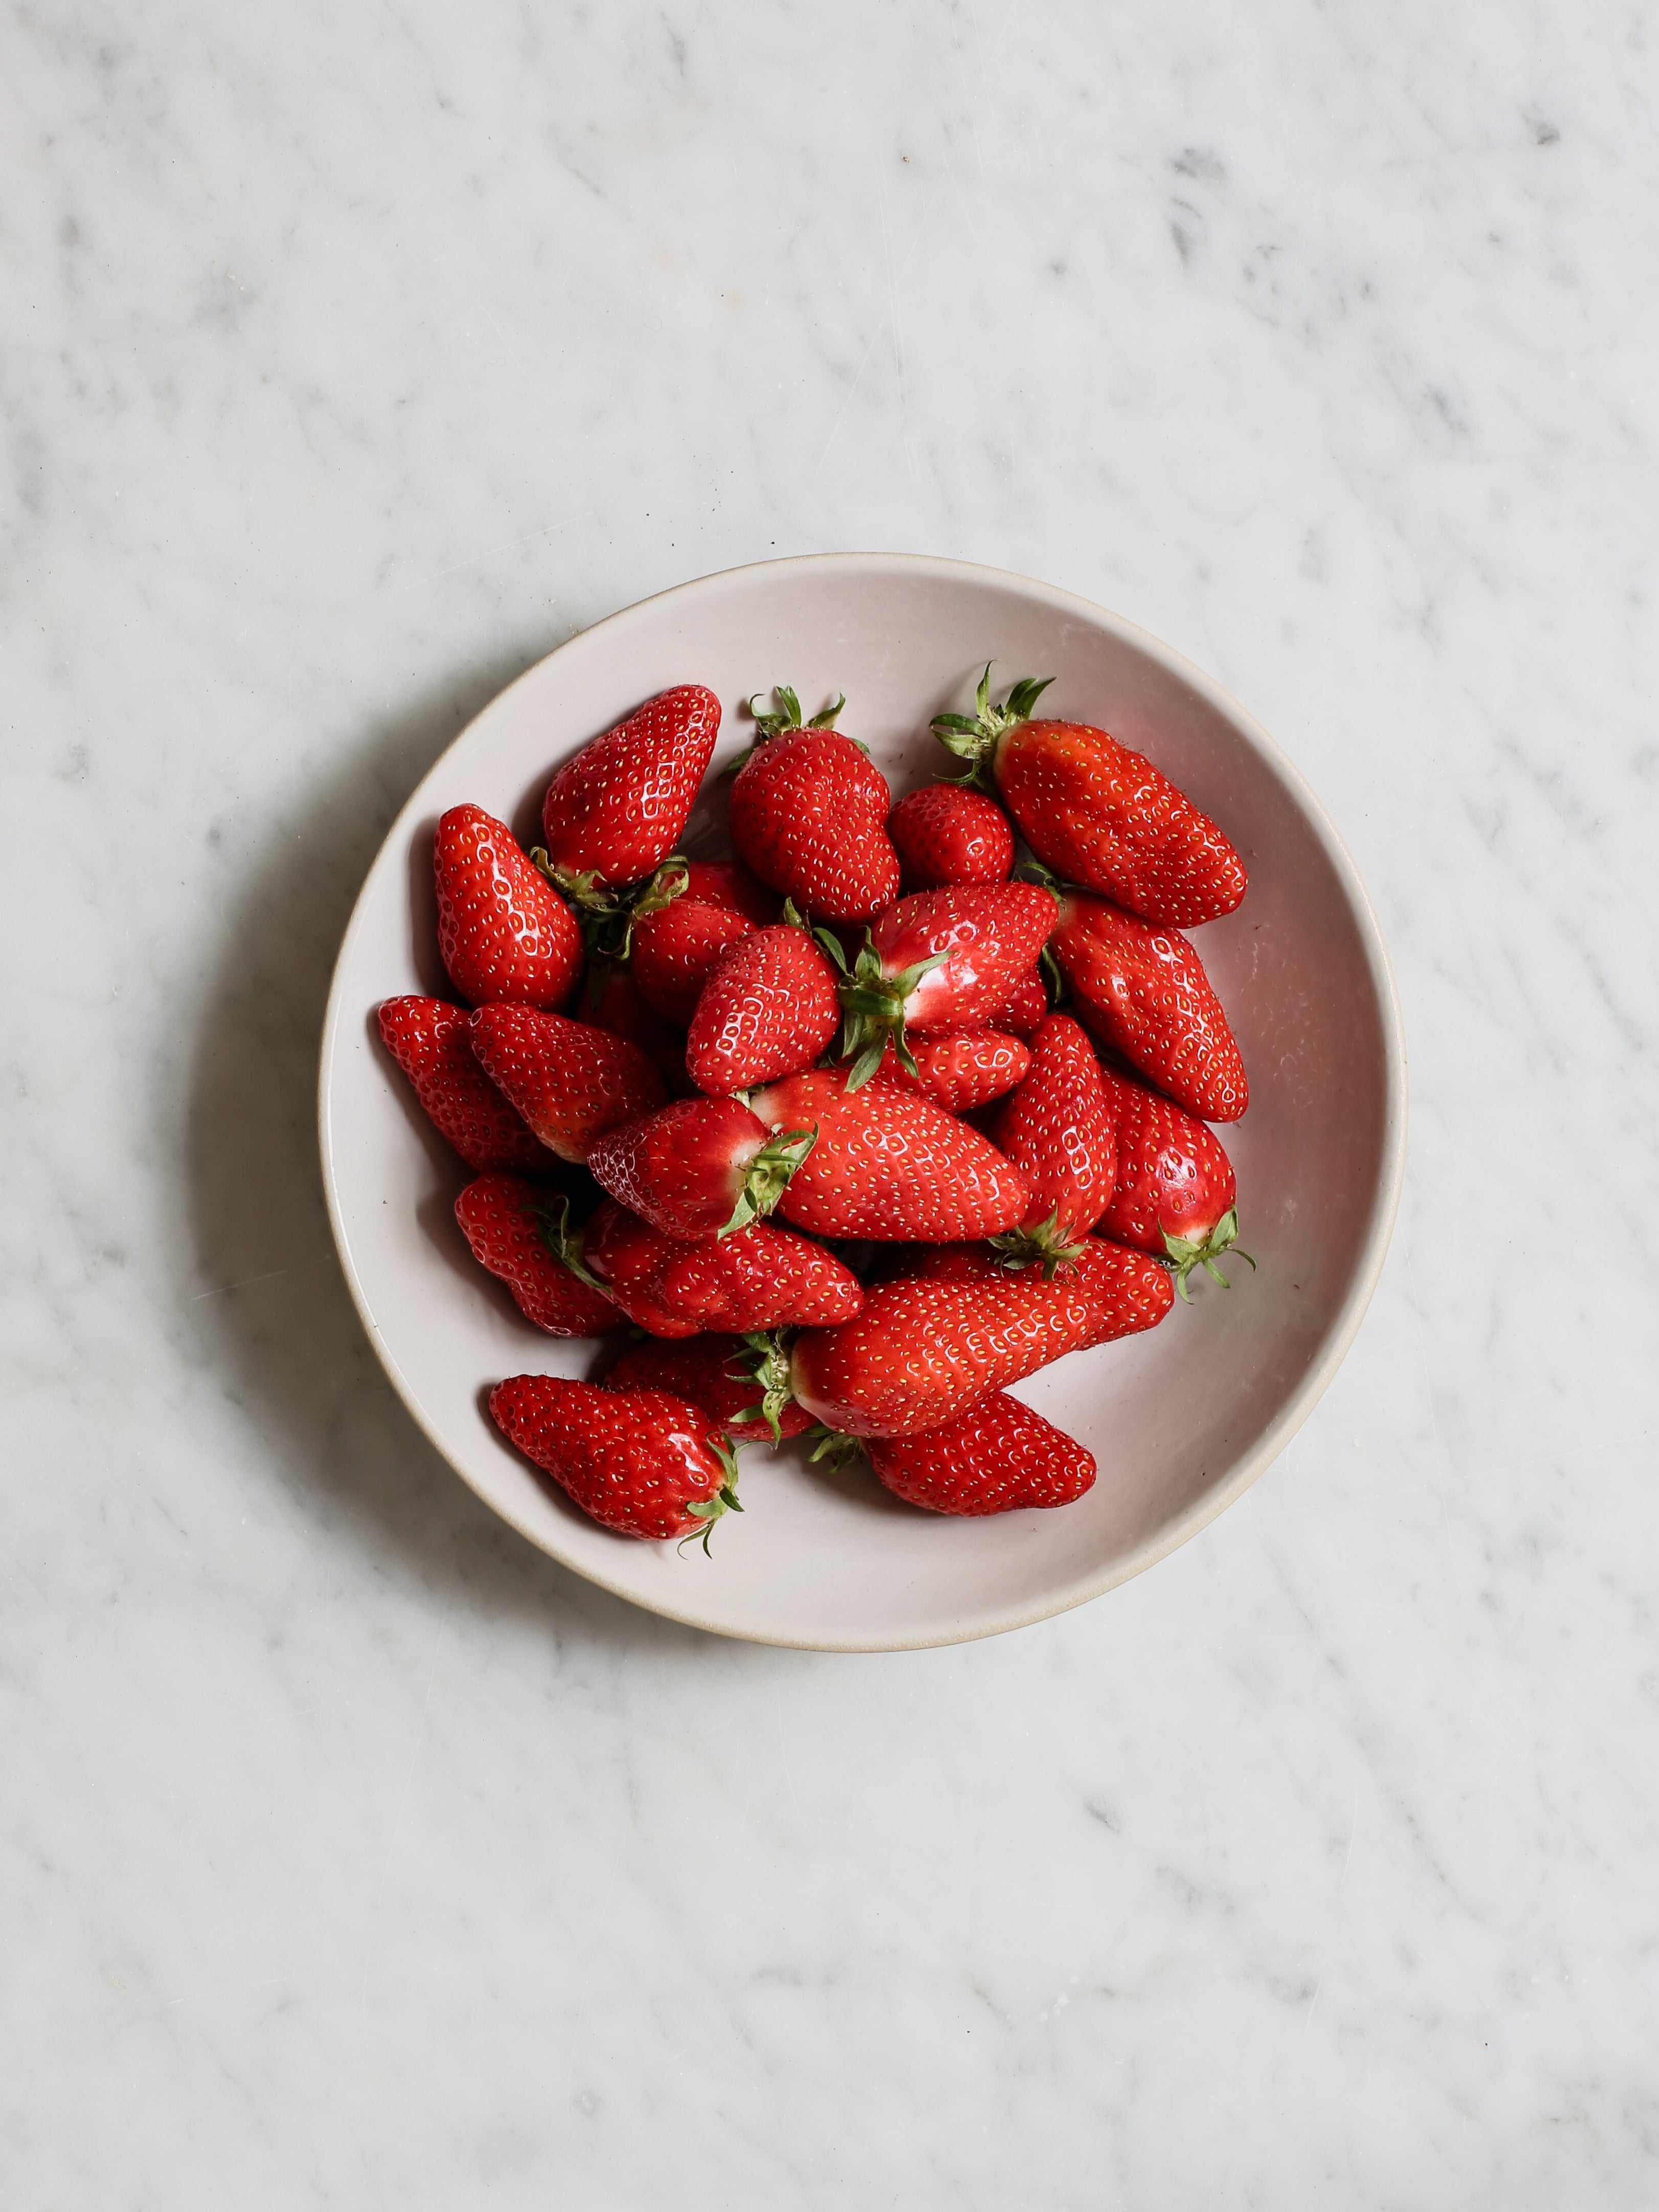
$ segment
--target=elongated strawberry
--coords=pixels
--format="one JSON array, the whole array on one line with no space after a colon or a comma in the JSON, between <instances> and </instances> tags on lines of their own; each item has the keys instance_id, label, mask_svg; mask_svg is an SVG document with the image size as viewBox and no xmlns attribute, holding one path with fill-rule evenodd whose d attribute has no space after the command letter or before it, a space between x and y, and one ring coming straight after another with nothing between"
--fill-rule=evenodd
<instances>
[{"instance_id":1,"label":"elongated strawberry","mask_svg":"<svg viewBox=\"0 0 1659 2212\"><path fill-rule=\"evenodd\" d=\"M951 1114L964 1114L1004 1096L1023 1079L1030 1065L1030 1054L1020 1039L987 1030L943 1031L908 1040L915 1073L907 1070L898 1060L896 1045L890 1039L878 1072L884 1081L918 1091Z\"/></svg>"},{"instance_id":2,"label":"elongated strawberry","mask_svg":"<svg viewBox=\"0 0 1659 2212\"><path fill-rule=\"evenodd\" d=\"M577 887L629 884L652 874L673 850L712 757L721 716L715 694L697 684L676 686L653 697L615 728L590 741L554 774L543 802L543 826L546 862L556 878Z\"/></svg>"},{"instance_id":3,"label":"elongated strawberry","mask_svg":"<svg viewBox=\"0 0 1659 2212\"><path fill-rule=\"evenodd\" d=\"M1055 924L1054 896L1036 884L953 885L903 897L879 918L841 988L845 1018L840 1053L852 1062L850 1085L855 1090L873 1073L890 1037L906 1062L908 1033L976 1027L1035 963ZM836 938L826 932L821 938L834 959L843 957Z\"/></svg>"},{"instance_id":4,"label":"elongated strawberry","mask_svg":"<svg viewBox=\"0 0 1659 2212\"><path fill-rule=\"evenodd\" d=\"M665 1390L697 1406L735 1439L786 1439L800 1434L814 1425L812 1417L788 1395L787 1358L770 1338L714 1333L676 1340L654 1340L634 1346L606 1372L605 1387L617 1390L653 1389Z\"/></svg>"},{"instance_id":5,"label":"elongated strawberry","mask_svg":"<svg viewBox=\"0 0 1659 2212\"><path fill-rule=\"evenodd\" d=\"M589 1171L616 1200L668 1236L686 1241L734 1233L771 1211L815 1139L810 1129L793 1129L774 1135L741 1099L701 1097L676 1101L648 1115L619 1124L595 1141L588 1153Z\"/></svg>"},{"instance_id":6,"label":"elongated strawberry","mask_svg":"<svg viewBox=\"0 0 1659 2212\"><path fill-rule=\"evenodd\" d=\"M983 1017L986 1028L1011 1034L1027 1042L1050 1009L1049 996L1039 967L1033 967L1015 981L1004 998Z\"/></svg>"},{"instance_id":7,"label":"elongated strawberry","mask_svg":"<svg viewBox=\"0 0 1659 2212\"><path fill-rule=\"evenodd\" d=\"M543 1143L566 1160L582 1163L593 1139L617 1123L664 1103L663 1077L639 1047L603 1029L523 1006L492 1005L477 1009L469 1024L472 1048L483 1070L506 1095Z\"/></svg>"},{"instance_id":8,"label":"elongated strawberry","mask_svg":"<svg viewBox=\"0 0 1659 2212\"><path fill-rule=\"evenodd\" d=\"M998 1147L1025 1173L1033 1188L1031 1202L1018 1229L997 1242L1005 1256L1017 1261L1040 1261L1048 1273L1079 1256L1079 1242L1098 1220L1111 1199L1115 1176L1115 1128L1111 1097L1094 1049L1081 1026L1066 1014L1053 1013L1039 1025L1031 1040L1030 1073L998 1115L992 1133Z\"/></svg>"},{"instance_id":9,"label":"elongated strawberry","mask_svg":"<svg viewBox=\"0 0 1659 2212\"><path fill-rule=\"evenodd\" d=\"M1214 1262L1228 1249L1254 1268L1255 1261L1236 1246L1238 1226L1235 1173L1223 1147L1210 1130L1166 1097L1103 1068L1101 1076L1114 1108L1116 1127L1116 1193L1100 1220L1101 1232L1122 1243L1164 1255L1173 1263L1176 1291L1187 1299L1187 1278L1198 1265L1226 1288L1229 1281Z\"/></svg>"},{"instance_id":10,"label":"elongated strawberry","mask_svg":"<svg viewBox=\"0 0 1659 2212\"><path fill-rule=\"evenodd\" d=\"M808 1067L833 1038L841 1017L834 969L805 929L790 921L751 932L722 953L702 988L687 1036L686 1064L693 1081L708 1094L724 1095Z\"/></svg>"},{"instance_id":11,"label":"elongated strawberry","mask_svg":"<svg viewBox=\"0 0 1659 2212\"><path fill-rule=\"evenodd\" d=\"M490 1415L510 1442L554 1479L583 1512L615 1533L645 1539L707 1539L714 1522L729 1509L738 1510L736 1462L717 1425L694 1402L656 1389L622 1392L546 1376L523 1375L504 1380L490 1392Z\"/></svg>"},{"instance_id":12,"label":"elongated strawberry","mask_svg":"<svg viewBox=\"0 0 1659 2212\"><path fill-rule=\"evenodd\" d=\"M1157 928L1103 900L1070 891L1062 896L1051 949L1087 1026L1190 1112L1209 1121L1230 1121L1243 1116L1249 1102L1248 1081L1237 1043L1197 951L1177 930Z\"/></svg>"},{"instance_id":13,"label":"elongated strawberry","mask_svg":"<svg viewBox=\"0 0 1659 2212\"><path fill-rule=\"evenodd\" d=\"M434 838L434 863L441 954L458 994L470 1006L502 1000L552 1009L569 1000L581 970L583 954L581 931L571 909L549 884L502 823L474 805L450 808L440 819Z\"/></svg>"},{"instance_id":14,"label":"elongated strawberry","mask_svg":"<svg viewBox=\"0 0 1659 2212\"><path fill-rule=\"evenodd\" d=\"M1030 1182L981 1134L921 1095L878 1080L851 1091L842 1070L799 1073L754 1094L750 1103L771 1130L816 1128L818 1139L778 1201L781 1218L819 1236L890 1241L929 1241L995 1236L1016 1225L1030 1204Z\"/></svg>"},{"instance_id":15,"label":"elongated strawberry","mask_svg":"<svg viewBox=\"0 0 1659 2212\"><path fill-rule=\"evenodd\" d=\"M730 828L738 850L754 874L818 921L868 921L893 901L898 890L900 862L884 827L891 798L888 785L859 745L831 727L843 700L803 726L799 697L787 687L779 687L780 712L755 715L760 737L736 775L730 797Z\"/></svg>"},{"instance_id":16,"label":"elongated strawberry","mask_svg":"<svg viewBox=\"0 0 1659 2212\"><path fill-rule=\"evenodd\" d=\"M514 1108L484 1073L471 1049L468 1010L434 998L407 996L386 1000L379 1010L379 1029L385 1045L411 1084L422 1109L463 1159L476 1170L504 1170L535 1173L550 1166L547 1152Z\"/></svg>"},{"instance_id":17,"label":"elongated strawberry","mask_svg":"<svg viewBox=\"0 0 1659 2212\"><path fill-rule=\"evenodd\" d=\"M477 1261L507 1284L523 1314L538 1328L561 1337L599 1336L625 1325L621 1310L560 1256L567 1234L568 1200L520 1176L491 1172L470 1183L455 1201L455 1216Z\"/></svg>"},{"instance_id":18,"label":"elongated strawberry","mask_svg":"<svg viewBox=\"0 0 1659 2212\"><path fill-rule=\"evenodd\" d=\"M870 1288L858 1316L837 1328L806 1329L796 1340L790 1357L795 1399L829 1428L859 1437L904 1436L941 1426L986 1395L1072 1352L1155 1326L1174 1303L1168 1273L1153 1258L1091 1237L1077 1261L1048 1280L1036 1267L1009 1273L984 1246L945 1248L918 1255L918 1273Z\"/></svg>"},{"instance_id":19,"label":"elongated strawberry","mask_svg":"<svg viewBox=\"0 0 1659 2212\"><path fill-rule=\"evenodd\" d=\"M1048 682L1024 678L999 708L989 705L989 665L978 688L975 716L939 715L932 726L944 744L975 763L975 773L988 784L993 781L1037 859L1060 875L1164 927L1190 927L1234 910L1244 896L1247 876L1239 856L1221 830L1145 757L1091 726L1066 720L1031 719L1031 709Z\"/></svg>"},{"instance_id":20,"label":"elongated strawberry","mask_svg":"<svg viewBox=\"0 0 1659 2212\"><path fill-rule=\"evenodd\" d=\"M1093 1486L1097 1462L1084 1447L1023 1402L996 1389L939 1428L903 1437L866 1439L863 1448L879 1480L889 1491L914 1504L943 1514L983 1516L1031 1508L1051 1509L1074 1502Z\"/></svg>"},{"instance_id":21,"label":"elongated strawberry","mask_svg":"<svg viewBox=\"0 0 1659 2212\"><path fill-rule=\"evenodd\" d=\"M585 1240L586 1263L629 1318L654 1335L681 1338L707 1329L741 1334L793 1326L828 1325L857 1313L864 1295L855 1275L823 1247L764 1219L725 1237L710 1237L691 1243L666 1235L608 1199L587 1226Z\"/></svg>"},{"instance_id":22,"label":"elongated strawberry","mask_svg":"<svg viewBox=\"0 0 1659 2212\"><path fill-rule=\"evenodd\" d=\"M902 889L913 891L954 884L996 884L1006 881L1014 863L1014 836L1006 814L990 798L956 783L935 783L905 794L889 814L887 830L900 858Z\"/></svg>"}]
</instances>

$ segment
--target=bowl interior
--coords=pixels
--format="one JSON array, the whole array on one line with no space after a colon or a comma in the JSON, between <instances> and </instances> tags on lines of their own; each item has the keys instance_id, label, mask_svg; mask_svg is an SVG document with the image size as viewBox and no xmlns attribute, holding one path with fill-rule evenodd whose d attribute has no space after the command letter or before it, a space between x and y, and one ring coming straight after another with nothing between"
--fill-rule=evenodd
<instances>
[{"instance_id":1,"label":"bowl interior","mask_svg":"<svg viewBox=\"0 0 1659 2212\"><path fill-rule=\"evenodd\" d=\"M1109 1588L1182 1541L1252 1480L1306 1416L1358 1326L1387 1244L1404 1152L1403 1058L1386 957L1362 888L1322 811L1274 744L1205 678L1142 632L1066 594L999 573L902 556L835 556L765 564L685 586L598 624L527 672L462 732L411 798L369 873L342 949L327 1018L320 1082L325 1181L343 1262L377 1352L422 1427L477 1494L537 1544L588 1577L652 1609L729 1634L821 1648L885 1648L957 1640L1037 1620ZM692 679L715 690L726 709L717 767L749 741L741 701L779 680L795 684L809 713L844 690L843 729L866 741L897 794L955 767L927 732L934 712L965 705L988 657L1000 684L1030 672L1055 678L1043 709L1097 722L1148 754L1225 828L1247 859L1251 888L1241 910L1195 936L1239 1038L1252 1085L1249 1114L1222 1134L1238 1171L1243 1243L1259 1267L1236 1267L1231 1294L1206 1281L1149 1336L1066 1358L1018 1393L1087 1444L1100 1463L1095 1490L1072 1508L963 1522L922 1514L890 1499L861 1462L837 1475L809 1468L800 1450L744 1453L744 1517L722 1524L709 1557L612 1536L582 1518L498 1437L484 1410L488 1388L516 1371L596 1376L613 1353L592 1343L545 1339L471 1259L450 1211L467 1173L428 1127L374 1032L380 1000L414 989L448 994L435 947L429 863L432 826L447 805L474 799L532 837L539 796L553 765L655 690ZM723 796L704 797L685 841L693 852L720 851Z\"/></svg>"}]
</instances>

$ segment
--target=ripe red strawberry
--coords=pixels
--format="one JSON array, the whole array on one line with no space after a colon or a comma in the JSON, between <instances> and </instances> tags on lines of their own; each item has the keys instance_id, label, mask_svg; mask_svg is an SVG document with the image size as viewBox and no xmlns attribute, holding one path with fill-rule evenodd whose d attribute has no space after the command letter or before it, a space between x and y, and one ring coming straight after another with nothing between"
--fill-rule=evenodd
<instances>
[{"instance_id":1,"label":"ripe red strawberry","mask_svg":"<svg viewBox=\"0 0 1659 2212\"><path fill-rule=\"evenodd\" d=\"M890 1039L878 1072L884 1081L918 1091L950 1113L964 1114L1002 1097L1023 1079L1030 1065L1030 1054L1018 1038L987 1030L966 1031L946 1030L908 1040L915 1073L908 1072L899 1060L896 1044Z\"/></svg>"},{"instance_id":2,"label":"ripe red strawberry","mask_svg":"<svg viewBox=\"0 0 1659 2212\"><path fill-rule=\"evenodd\" d=\"M981 781L994 783L1038 860L1062 876L1164 927L1191 927L1233 910L1245 896L1246 875L1241 859L1220 830L1146 757L1091 725L1029 717L1047 682L1024 678L998 708L988 705L988 666L977 690L975 716L940 715L933 722L934 732L951 750L971 760Z\"/></svg>"},{"instance_id":3,"label":"ripe red strawberry","mask_svg":"<svg viewBox=\"0 0 1659 2212\"><path fill-rule=\"evenodd\" d=\"M1018 1229L999 1243L1006 1256L1020 1261L1040 1260L1048 1273L1079 1256L1078 1241L1097 1222L1112 1196L1115 1174L1115 1131L1112 1100L1095 1052L1080 1024L1066 1014L1054 1013L1041 1023L1031 1041L1030 1073L1000 1111L991 1133L999 1148L1025 1173L1032 1187L1032 1200Z\"/></svg>"},{"instance_id":4,"label":"ripe red strawberry","mask_svg":"<svg viewBox=\"0 0 1659 2212\"><path fill-rule=\"evenodd\" d=\"M740 939L752 934L757 926L741 912L684 896L635 925L633 935L631 969L643 1000L683 1031L690 1027L705 983L724 952Z\"/></svg>"},{"instance_id":5,"label":"ripe red strawberry","mask_svg":"<svg viewBox=\"0 0 1659 2212\"><path fill-rule=\"evenodd\" d=\"M1190 1112L1209 1121L1230 1121L1243 1116L1249 1102L1248 1083L1239 1050L1197 951L1179 931L1155 927L1103 900L1071 892L1062 896L1051 948L1087 1025Z\"/></svg>"},{"instance_id":6,"label":"ripe red strawberry","mask_svg":"<svg viewBox=\"0 0 1659 2212\"><path fill-rule=\"evenodd\" d=\"M514 1170L536 1174L550 1165L544 1147L478 1064L471 1048L468 1011L431 997L407 996L385 1001L379 1012L379 1030L386 1048L410 1082L422 1108L454 1149L475 1170Z\"/></svg>"},{"instance_id":7,"label":"ripe red strawberry","mask_svg":"<svg viewBox=\"0 0 1659 2212\"><path fill-rule=\"evenodd\" d=\"M469 1006L504 1000L551 1009L568 1000L582 969L581 931L571 909L548 884L503 824L474 805L449 808L439 821L434 839L434 859L441 956L459 994Z\"/></svg>"},{"instance_id":8,"label":"ripe red strawberry","mask_svg":"<svg viewBox=\"0 0 1659 2212\"><path fill-rule=\"evenodd\" d=\"M455 1216L477 1261L507 1285L527 1319L551 1334L565 1337L598 1336L625 1325L620 1308L574 1272L563 1255L568 1200L517 1176L491 1172L470 1183L455 1201Z\"/></svg>"},{"instance_id":9,"label":"ripe red strawberry","mask_svg":"<svg viewBox=\"0 0 1659 2212\"><path fill-rule=\"evenodd\" d=\"M857 1313L864 1295L855 1275L822 1246L764 1220L724 1237L709 1237L692 1243L666 1236L608 1199L589 1223L585 1239L586 1262L630 1319L655 1336L684 1337L708 1329L742 1334L792 1326L829 1325Z\"/></svg>"},{"instance_id":10,"label":"ripe red strawberry","mask_svg":"<svg viewBox=\"0 0 1659 2212\"><path fill-rule=\"evenodd\" d=\"M727 1510L738 1510L736 1462L717 1426L692 1402L663 1391L618 1392L546 1376L521 1375L501 1382L490 1392L489 1413L507 1439L556 1480L581 1510L617 1534L647 1539L707 1538L714 1521Z\"/></svg>"},{"instance_id":11,"label":"ripe red strawberry","mask_svg":"<svg viewBox=\"0 0 1659 2212\"><path fill-rule=\"evenodd\" d=\"M637 1045L592 1025L522 1006L492 1004L476 1010L470 1024L472 1049L483 1068L518 1109L542 1143L568 1160L582 1163L593 1139L616 1123L662 1104L665 1095L662 1076Z\"/></svg>"},{"instance_id":12,"label":"ripe red strawberry","mask_svg":"<svg viewBox=\"0 0 1659 2212\"><path fill-rule=\"evenodd\" d=\"M562 881L620 884L649 876L673 849L712 757L720 721L720 704L713 692L694 684L678 686L655 696L614 729L590 741L556 772L545 794L542 813L545 854L550 870Z\"/></svg>"},{"instance_id":13,"label":"ripe red strawberry","mask_svg":"<svg viewBox=\"0 0 1659 2212\"><path fill-rule=\"evenodd\" d=\"M887 830L900 859L902 889L911 891L954 884L995 884L1006 881L1012 869L1015 847L1012 830L1004 811L989 797L945 781L912 791L901 799L888 817Z\"/></svg>"},{"instance_id":14,"label":"ripe red strawberry","mask_svg":"<svg viewBox=\"0 0 1659 2212\"><path fill-rule=\"evenodd\" d=\"M665 1235L686 1241L734 1233L772 1210L814 1139L810 1130L794 1129L775 1135L740 1099L700 1097L681 1100L611 1128L589 1148L589 1171L611 1196Z\"/></svg>"},{"instance_id":15,"label":"ripe red strawberry","mask_svg":"<svg viewBox=\"0 0 1659 2212\"><path fill-rule=\"evenodd\" d=\"M878 920L840 992L846 1015L841 1051L853 1064L849 1083L855 1091L874 1072L890 1036L905 1060L907 1033L976 1027L1034 963L1054 927L1057 912L1054 894L1035 884L957 885L912 894L900 900ZM837 941L826 932L822 941L840 958Z\"/></svg>"},{"instance_id":16,"label":"ripe red strawberry","mask_svg":"<svg viewBox=\"0 0 1659 2212\"><path fill-rule=\"evenodd\" d=\"M857 1091L849 1089L842 1070L798 1073L754 1095L750 1103L769 1129L817 1128L817 1143L794 1174L778 1206L781 1217L816 1235L889 1241L938 1240L991 1237L1013 1227L1024 1213L1030 1196L1029 1182L979 1133L921 1096L878 1079Z\"/></svg>"},{"instance_id":17,"label":"ripe red strawberry","mask_svg":"<svg viewBox=\"0 0 1659 2212\"><path fill-rule=\"evenodd\" d=\"M671 1096L684 1096L691 1088L685 1069L684 1035L645 1000L631 968L601 960L589 969L589 991L584 994L583 1016L594 1027L625 1039L639 1048L656 1066ZM596 997L591 988L595 980L599 986Z\"/></svg>"},{"instance_id":18,"label":"ripe red strawberry","mask_svg":"<svg viewBox=\"0 0 1659 2212\"><path fill-rule=\"evenodd\" d=\"M1077 1262L1048 1281L1035 1267L1009 1274L983 1246L951 1248L921 1255L916 1273L870 1288L859 1316L838 1328L805 1330L792 1349L791 1374L796 1400L829 1428L860 1437L904 1436L941 1426L985 1395L1073 1351L1154 1326L1174 1303L1168 1274L1156 1260L1091 1237Z\"/></svg>"},{"instance_id":19,"label":"ripe red strawberry","mask_svg":"<svg viewBox=\"0 0 1659 2212\"><path fill-rule=\"evenodd\" d=\"M781 902L777 894L758 880L740 861L715 861L689 860L684 863L686 878L684 898L744 915L758 927L772 924L779 920Z\"/></svg>"},{"instance_id":20,"label":"ripe red strawberry","mask_svg":"<svg viewBox=\"0 0 1659 2212\"><path fill-rule=\"evenodd\" d=\"M814 1425L812 1417L787 1396L787 1361L771 1340L722 1334L641 1343L626 1351L605 1377L606 1387L617 1390L658 1389L686 1399L714 1419L727 1434L741 1439L764 1438L775 1431L775 1441L798 1436Z\"/></svg>"},{"instance_id":21,"label":"ripe red strawberry","mask_svg":"<svg viewBox=\"0 0 1659 2212\"><path fill-rule=\"evenodd\" d=\"M1225 1287L1228 1282L1214 1261L1229 1249L1254 1268L1255 1262L1235 1245L1238 1228L1234 1170L1222 1146L1207 1127L1164 1097L1104 1069L1102 1079L1114 1107L1116 1126L1116 1192L1100 1219L1101 1231L1120 1242L1166 1255L1173 1263L1176 1290L1187 1299L1186 1278L1198 1264Z\"/></svg>"},{"instance_id":22,"label":"ripe red strawberry","mask_svg":"<svg viewBox=\"0 0 1659 2212\"><path fill-rule=\"evenodd\" d=\"M1014 981L1005 998L984 1016L985 1026L1027 1041L1049 1011L1049 997L1039 967L1033 967Z\"/></svg>"},{"instance_id":23,"label":"ripe red strawberry","mask_svg":"<svg viewBox=\"0 0 1659 2212\"><path fill-rule=\"evenodd\" d=\"M843 701L802 726L799 698L788 687L778 688L781 712L756 716L760 738L737 774L730 797L730 828L737 849L755 874L818 921L868 921L894 900L899 886L899 859L884 827L891 797L885 781L859 745L830 726Z\"/></svg>"},{"instance_id":24,"label":"ripe red strawberry","mask_svg":"<svg viewBox=\"0 0 1659 2212\"><path fill-rule=\"evenodd\" d=\"M997 1389L938 1429L904 1437L867 1440L863 1447L878 1477L888 1490L914 1504L948 1515L982 1516L1030 1508L1053 1508L1073 1503L1093 1486L1097 1462L1084 1447L1021 1401Z\"/></svg>"},{"instance_id":25,"label":"ripe red strawberry","mask_svg":"<svg viewBox=\"0 0 1659 2212\"><path fill-rule=\"evenodd\" d=\"M753 931L722 953L701 994L689 1030L686 1052L687 1070L700 1090L713 1095L725 1095L809 1066L833 1038L841 1016L834 971L806 929L787 922Z\"/></svg>"}]
</instances>

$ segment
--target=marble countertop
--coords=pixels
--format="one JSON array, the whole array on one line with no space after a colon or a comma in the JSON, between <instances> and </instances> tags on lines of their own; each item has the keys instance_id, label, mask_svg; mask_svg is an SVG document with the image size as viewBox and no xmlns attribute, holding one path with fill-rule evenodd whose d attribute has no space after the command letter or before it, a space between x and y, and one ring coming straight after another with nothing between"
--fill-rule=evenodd
<instances>
[{"instance_id":1,"label":"marble countertop","mask_svg":"<svg viewBox=\"0 0 1659 2212\"><path fill-rule=\"evenodd\" d=\"M1638 8L1192 0L1127 13L1069 0L764 9L738 1L262 9L61 0L0 33L0 606L7 772L0 864L10 984L1 1061L4 1571L0 1619L0 2199L21 2208L1626 2208L1659 2200L1659 1651L1655 1589L1656 548L1659 227L1653 25ZM319 1197L311 1096L324 991L353 891L393 811L439 748L513 675L592 619L679 579L774 554L853 545L947 553L1040 575L1120 610L1199 660L1274 731L1328 802L1370 884L1396 963L1413 1066L1410 1184L1382 1289L1339 1380L1287 1455L1199 1541L1083 1612L981 1646L856 1660L728 1645L636 1613L574 1580L494 1521L425 1446L380 1374L342 1287Z\"/></svg>"}]
</instances>

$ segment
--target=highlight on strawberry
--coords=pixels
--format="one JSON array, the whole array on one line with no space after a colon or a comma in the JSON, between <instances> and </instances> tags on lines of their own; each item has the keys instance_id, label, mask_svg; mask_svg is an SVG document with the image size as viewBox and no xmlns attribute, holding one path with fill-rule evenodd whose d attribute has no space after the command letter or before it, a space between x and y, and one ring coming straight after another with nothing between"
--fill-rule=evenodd
<instances>
[{"instance_id":1,"label":"highlight on strawberry","mask_svg":"<svg viewBox=\"0 0 1659 2212\"><path fill-rule=\"evenodd\" d=\"M611 1195L659 1231L680 1239L730 1236L771 1212L817 1140L815 1129L794 1128L772 1133L741 1100L729 1097L682 1099L612 1128L589 1147L588 1170Z\"/></svg>"}]
</instances>

